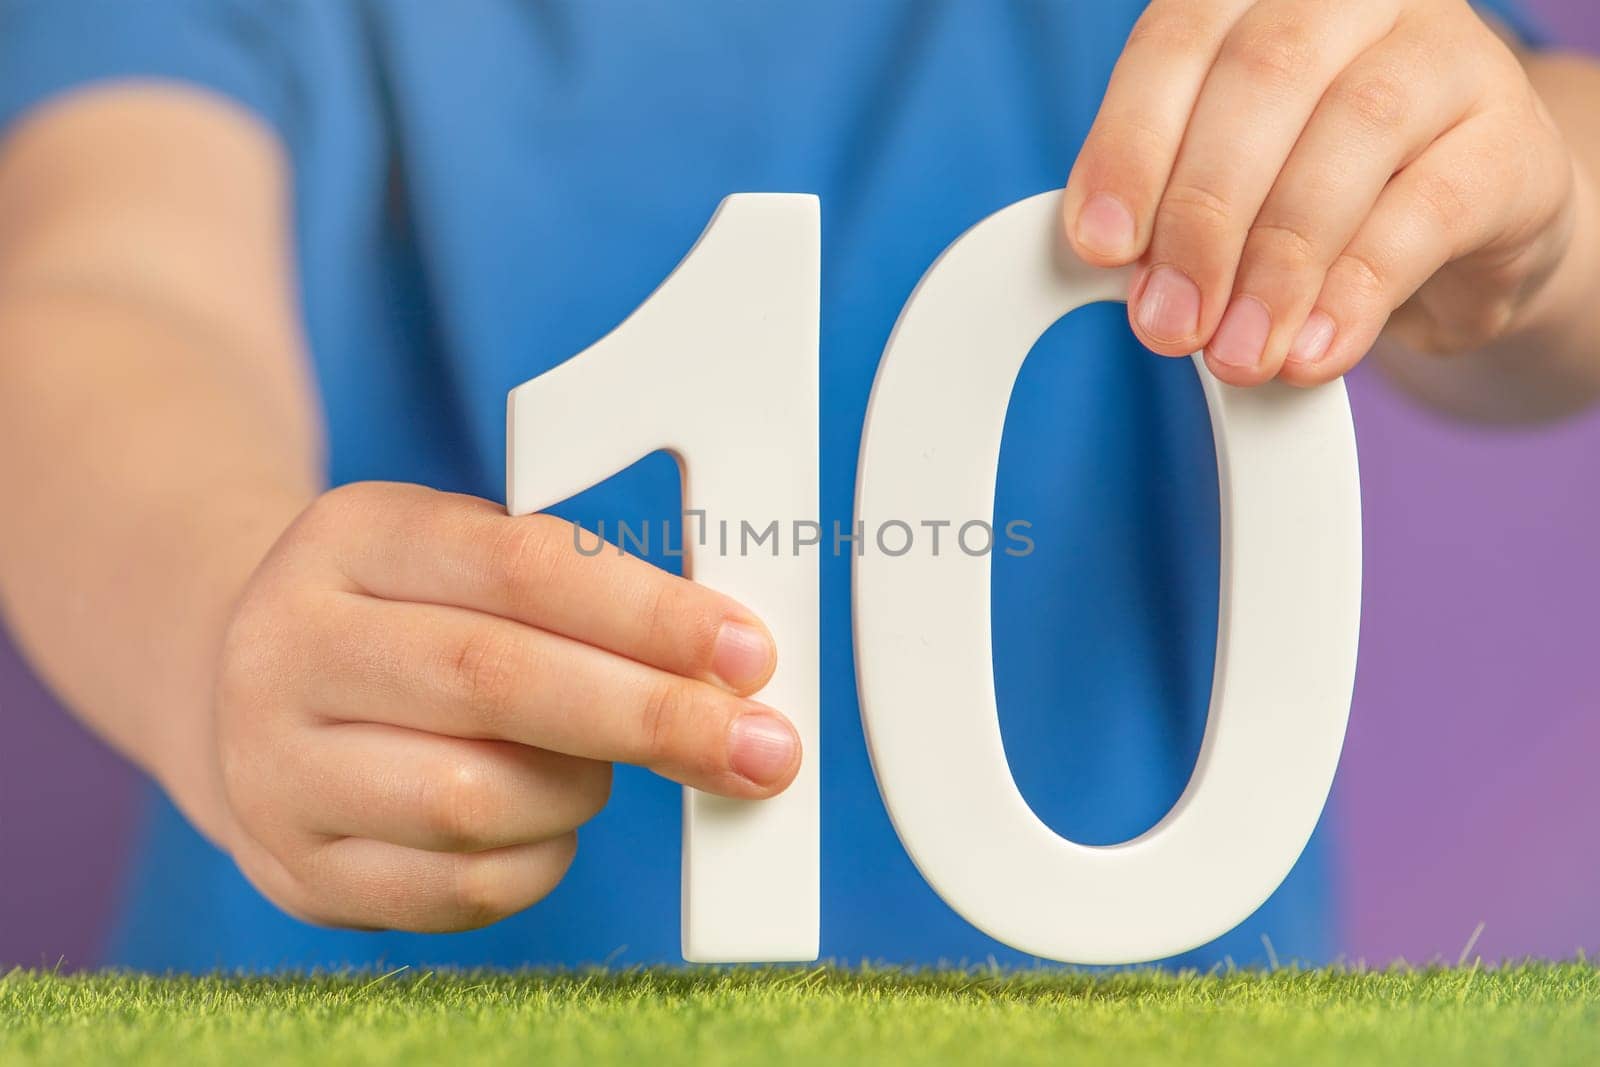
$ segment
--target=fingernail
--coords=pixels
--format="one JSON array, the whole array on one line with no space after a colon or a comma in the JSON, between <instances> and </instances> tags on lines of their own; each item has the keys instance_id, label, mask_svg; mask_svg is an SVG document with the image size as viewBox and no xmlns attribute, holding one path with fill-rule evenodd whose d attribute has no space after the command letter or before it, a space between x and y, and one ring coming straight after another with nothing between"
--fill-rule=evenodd
<instances>
[{"instance_id":1,"label":"fingernail","mask_svg":"<svg viewBox=\"0 0 1600 1067\"><path fill-rule=\"evenodd\" d=\"M1193 337L1198 331L1201 298L1197 286L1184 274L1175 268L1162 266L1152 271L1147 280L1137 314L1139 325L1153 339L1165 342L1181 342Z\"/></svg>"},{"instance_id":2,"label":"fingernail","mask_svg":"<svg viewBox=\"0 0 1600 1067\"><path fill-rule=\"evenodd\" d=\"M1319 309L1313 311L1299 332L1290 349L1288 359L1296 363L1311 364L1323 358L1329 350L1337 330L1337 325L1331 316Z\"/></svg>"},{"instance_id":3,"label":"fingernail","mask_svg":"<svg viewBox=\"0 0 1600 1067\"><path fill-rule=\"evenodd\" d=\"M1105 193L1096 193L1081 208L1077 223L1077 239L1081 245L1097 254L1108 257L1123 257L1131 255L1136 237L1135 221L1127 207L1117 198Z\"/></svg>"},{"instance_id":4,"label":"fingernail","mask_svg":"<svg viewBox=\"0 0 1600 1067\"><path fill-rule=\"evenodd\" d=\"M1207 350L1207 354L1220 363L1241 368L1255 368L1261 361L1271 328L1271 316L1265 305L1254 297L1245 296L1235 299L1227 310Z\"/></svg>"},{"instance_id":5,"label":"fingernail","mask_svg":"<svg viewBox=\"0 0 1600 1067\"><path fill-rule=\"evenodd\" d=\"M746 688L762 681L770 671L774 654L771 640L765 632L754 626L736 622L725 622L718 631L712 649L712 670L722 682L736 689Z\"/></svg>"},{"instance_id":6,"label":"fingernail","mask_svg":"<svg viewBox=\"0 0 1600 1067\"><path fill-rule=\"evenodd\" d=\"M764 787L782 781L794 765L799 755L799 739L792 726L774 711L753 711L740 716L731 726L729 738L729 758L732 769L745 778Z\"/></svg>"}]
</instances>

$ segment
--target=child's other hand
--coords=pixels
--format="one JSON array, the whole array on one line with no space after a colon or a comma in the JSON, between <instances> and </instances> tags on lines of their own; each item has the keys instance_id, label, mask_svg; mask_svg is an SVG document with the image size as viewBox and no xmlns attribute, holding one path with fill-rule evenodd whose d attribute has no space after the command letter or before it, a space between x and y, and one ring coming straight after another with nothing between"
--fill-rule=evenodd
<instances>
[{"instance_id":1,"label":"child's other hand","mask_svg":"<svg viewBox=\"0 0 1600 1067\"><path fill-rule=\"evenodd\" d=\"M764 685L776 662L769 634L750 613L724 596L619 553L587 533L580 553L571 524L543 515L512 519L491 502L403 485L363 484L336 489L317 500L277 543L246 588L226 637L216 705L218 751L235 833L228 844L243 872L278 905L305 919L335 925L441 931L478 927L529 906L554 888L574 856L576 828L600 811L608 796L612 760L644 765L688 785L732 797L759 798L778 792L792 780L801 758L798 736L782 716L744 697Z\"/></svg>"},{"instance_id":2,"label":"child's other hand","mask_svg":"<svg viewBox=\"0 0 1600 1067\"><path fill-rule=\"evenodd\" d=\"M1130 320L1143 343L1166 356L1205 349L1208 368L1225 382L1247 386L1279 377L1295 385L1317 384L1345 373L1368 351L1387 323L1400 340L1423 351L1458 352L1482 346L1513 330L1572 245L1576 205L1573 159L1515 55L1462 0L1153 0L1117 63L1104 103L1065 189L1065 225L1078 254L1099 266L1140 265L1130 293Z\"/></svg>"}]
</instances>

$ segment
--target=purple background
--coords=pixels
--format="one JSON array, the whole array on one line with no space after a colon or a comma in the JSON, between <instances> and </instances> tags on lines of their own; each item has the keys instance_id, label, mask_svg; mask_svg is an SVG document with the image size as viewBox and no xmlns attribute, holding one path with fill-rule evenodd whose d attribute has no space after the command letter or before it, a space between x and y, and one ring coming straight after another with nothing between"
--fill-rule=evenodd
<instances>
[{"instance_id":1,"label":"purple background","mask_svg":"<svg viewBox=\"0 0 1600 1067\"><path fill-rule=\"evenodd\" d=\"M1594 827L1600 797L1600 509L1600 415L1536 432L1488 432L1451 426L1409 407L1372 374L1357 372L1351 384L1363 460L1367 566L1361 660L1349 739L1334 797L1342 848L1346 954L1353 959L1455 960L1481 922L1483 931L1474 951L1488 959L1527 954L1558 956L1600 951L1600 854ZM117 894L138 813L136 773L57 710L12 649L0 639L0 970L15 964L83 966L94 963ZM1532 0L1564 41L1600 51L1600 17L1590 0Z\"/></svg>"}]
</instances>

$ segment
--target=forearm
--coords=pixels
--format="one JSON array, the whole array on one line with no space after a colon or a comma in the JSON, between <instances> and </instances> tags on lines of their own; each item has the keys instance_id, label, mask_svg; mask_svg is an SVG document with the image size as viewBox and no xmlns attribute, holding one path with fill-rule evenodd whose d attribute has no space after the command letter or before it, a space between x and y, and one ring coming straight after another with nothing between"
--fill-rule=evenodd
<instances>
[{"instance_id":1,"label":"forearm","mask_svg":"<svg viewBox=\"0 0 1600 1067\"><path fill-rule=\"evenodd\" d=\"M18 294L0 300L0 412L7 442L0 459L0 496L11 505L0 529L0 599L15 637L64 702L121 751L157 776L204 829L219 810L205 776L209 707L217 647L232 599L271 543L317 488L306 435L260 402L233 363L192 330L153 311L88 293Z\"/></svg>"},{"instance_id":2,"label":"forearm","mask_svg":"<svg viewBox=\"0 0 1600 1067\"><path fill-rule=\"evenodd\" d=\"M248 233L225 273L217 269L226 243L202 211L196 221L146 205L131 215L117 205L155 198L185 180L238 191L249 183L191 162L184 176L160 173L171 146L124 153L116 195L57 196L68 179L54 168L73 154L50 140L69 135L114 150L120 137L143 141L155 136L116 102L83 104L69 121L22 134L0 163L0 393L0 496L7 508L0 530L0 602L8 625L38 670L76 715L158 779L201 829L220 841L226 836L209 725L216 654L232 601L273 540L320 486L319 430L291 316L246 293L272 294L282 286L276 261L286 255L277 212L254 211L260 234ZM240 136L242 152L266 152L256 131L236 128L209 103L189 113L179 104L169 135ZM226 191L209 207L220 219L241 209ZM246 251L258 238L272 243L266 255Z\"/></svg>"},{"instance_id":3,"label":"forearm","mask_svg":"<svg viewBox=\"0 0 1600 1067\"><path fill-rule=\"evenodd\" d=\"M1600 64L1585 57L1543 53L1524 59L1530 78L1571 149L1575 162L1569 243L1562 261L1502 340L1476 351L1444 357L1413 352L1387 337L1374 353L1394 381L1422 401L1449 414L1478 421L1504 423L1529 422L1577 413L1600 401L1600 108Z\"/></svg>"}]
</instances>

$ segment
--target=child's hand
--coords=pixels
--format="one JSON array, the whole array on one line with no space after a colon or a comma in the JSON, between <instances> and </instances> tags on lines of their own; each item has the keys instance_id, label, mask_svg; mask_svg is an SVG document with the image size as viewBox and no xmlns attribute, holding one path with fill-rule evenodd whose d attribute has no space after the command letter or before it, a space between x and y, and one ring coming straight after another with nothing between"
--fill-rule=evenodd
<instances>
[{"instance_id":1,"label":"child's hand","mask_svg":"<svg viewBox=\"0 0 1600 1067\"><path fill-rule=\"evenodd\" d=\"M1130 295L1130 317L1140 340L1159 353L1178 356L1205 347L1207 365L1223 381L1247 386L1280 376L1293 384L1316 384L1344 374L1366 353L1389 321L1402 341L1427 351L1462 351L1484 345L1512 330L1572 245L1576 201L1573 159L1516 57L1463 0L1153 0L1132 34L1065 193L1065 223L1078 254L1099 265L1141 264Z\"/></svg>"},{"instance_id":2,"label":"child's hand","mask_svg":"<svg viewBox=\"0 0 1600 1067\"><path fill-rule=\"evenodd\" d=\"M486 501L402 485L365 483L325 494L283 535L250 581L228 630L217 697L217 742L236 839L227 842L242 870L265 894L291 913L326 924L438 931L477 927L534 904L560 880L574 855L576 829L605 805L613 760L641 764L693 787L743 799L769 796L789 784L802 756L793 727L770 709L742 697L763 686L776 662L770 636L748 611L719 594L607 548L595 556L578 551L571 525L547 515L513 519ZM584 533L585 553L601 543Z\"/></svg>"}]
</instances>

